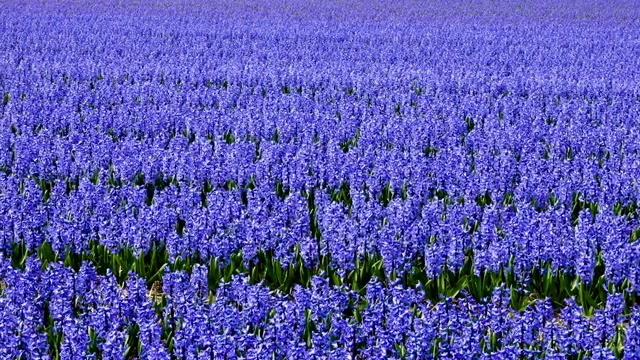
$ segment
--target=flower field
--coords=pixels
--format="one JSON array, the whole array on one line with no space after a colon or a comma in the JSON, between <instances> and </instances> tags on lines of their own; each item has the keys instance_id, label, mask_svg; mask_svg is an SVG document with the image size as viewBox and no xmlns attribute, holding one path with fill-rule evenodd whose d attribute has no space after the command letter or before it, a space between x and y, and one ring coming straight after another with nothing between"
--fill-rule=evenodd
<instances>
[{"instance_id":1,"label":"flower field","mask_svg":"<svg viewBox=\"0 0 640 360\"><path fill-rule=\"evenodd\" d=\"M640 5L635 1L424 1L412 0L255 1L81 0L26 2L7 0L0 9L0 359L640 359Z\"/></svg>"}]
</instances>

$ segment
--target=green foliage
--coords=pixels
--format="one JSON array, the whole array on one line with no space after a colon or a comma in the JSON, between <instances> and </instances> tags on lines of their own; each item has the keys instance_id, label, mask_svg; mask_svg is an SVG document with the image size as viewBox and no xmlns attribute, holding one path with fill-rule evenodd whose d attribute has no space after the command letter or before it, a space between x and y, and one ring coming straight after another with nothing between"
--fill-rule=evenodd
<instances>
[{"instance_id":1,"label":"green foliage","mask_svg":"<svg viewBox=\"0 0 640 360\"><path fill-rule=\"evenodd\" d=\"M360 137L361 133L360 134L360 129L357 129L353 137L353 138L345 140L340 144L340 146L344 153L348 153L349 149L354 148L358 146L358 141Z\"/></svg>"},{"instance_id":2,"label":"green foliage","mask_svg":"<svg viewBox=\"0 0 640 360\"><path fill-rule=\"evenodd\" d=\"M383 188L381 194L380 194L378 199L383 206L388 206L391 201L395 196L395 194L392 187L390 183L389 183L384 187Z\"/></svg>"},{"instance_id":3,"label":"green foliage","mask_svg":"<svg viewBox=\"0 0 640 360\"><path fill-rule=\"evenodd\" d=\"M385 268L383 256L376 254L368 254L364 256L354 256L354 269L342 275L334 266L330 255L318 255L317 262L309 263L302 259L299 246L291 249L294 255L293 260L287 264L278 261L272 250L260 251L256 257L247 261L241 252L234 252L229 259L203 258L197 253L170 261L169 254L162 243L153 243L148 251L138 252L128 247L115 251L95 242L91 243L88 250L78 253L69 248L57 253L47 241L33 251L28 250L24 242L13 244L11 259L13 268L24 269L28 256L36 255L44 267L53 262L62 262L64 266L78 270L84 261L92 263L100 274L105 275L109 269L120 284L124 284L130 272L134 272L145 279L149 287L161 280L165 270L191 272L196 264L208 267L209 290L214 291L222 281L229 282L232 276L241 274L249 277L251 283L262 283L274 290L290 293L295 285L310 286L311 278L316 275L326 276L332 285L344 285L361 294L366 293L366 286L374 277L386 285L397 282L408 288L419 286L424 290L425 299L437 303L442 297L455 298L467 293L480 302L487 301L495 289L501 287L511 291L511 305L515 311L523 311L533 300L549 298L555 307L561 308L569 297L583 307L586 315L591 315L595 309L604 307L608 293L623 293L628 306L640 303L640 298L632 292L628 281L619 284L609 283L604 280L604 262L599 254L593 279L588 283L581 280L577 275L564 273L553 269L550 264L543 263L531 270L526 278L520 277L514 270L514 259L497 271L477 271L473 265L473 254L470 250L466 254L463 268L455 272L446 268L435 279L426 274L424 259L417 255L413 266L406 272Z\"/></svg>"},{"instance_id":4,"label":"green foliage","mask_svg":"<svg viewBox=\"0 0 640 360\"><path fill-rule=\"evenodd\" d=\"M223 134L223 137L226 142L226 143L230 145L234 143L236 139L232 131L230 129Z\"/></svg>"}]
</instances>

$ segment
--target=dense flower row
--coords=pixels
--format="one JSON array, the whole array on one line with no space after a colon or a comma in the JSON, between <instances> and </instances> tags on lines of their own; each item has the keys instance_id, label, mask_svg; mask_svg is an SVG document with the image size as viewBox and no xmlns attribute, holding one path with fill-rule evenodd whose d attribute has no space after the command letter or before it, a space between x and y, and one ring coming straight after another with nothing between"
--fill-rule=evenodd
<instances>
[{"instance_id":1,"label":"dense flower row","mask_svg":"<svg viewBox=\"0 0 640 360\"><path fill-rule=\"evenodd\" d=\"M331 285L323 277L315 277L310 288L296 287L290 296L270 291L259 284L250 285L246 278L236 277L213 292L209 291L206 269L195 267L192 273L169 272L149 291L144 280L132 274L124 286L119 286L111 274L100 275L87 263L76 272L56 263L49 265L44 271L38 261L29 258L25 271L14 269L3 259L0 275L3 280L0 301L0 354L5 358L45 358L59 356L64 359L124 359L126 354L137 354L142 359L169 359L171 355L181 358L206 359L264 358L317 359L368 359L391 358L416 359L469 357L511 359L538 357L560 359L570 355L604 359L622 355L623 345L625 358L633 359L640 355L640 308L627 309L621 295L609 294L606 308L597 310L591 317L585 317L580 307L570 299L562 310L556 311L548 301L538 300L519 313L511 308L509 291L497 288L491 298L479 303L468 297L456 300L446 299L434 304L424 301L422 290L394 286L384 287L377 281L369 282L365 296Z\"/></svg>"},{"instance_id":2,"label":"dense flower row","mask_svg":"<svg viewBox=\"0 0 640 360\"><path fill-rule=\"evenodd\" d=\"M549 265L551 270L579 276L582 281L591 282L598 261L603 260L606 281L617 284L627 281L631 291L636 291L640 277L640 242L635 239L638 219L614 214L614 210L601 205L595 217L588 208L580 211L574 222L571 210L562 205L539 213L530 203L493 204L480 207L474 200L457 205L435 198L419 205L413 200L392 199L386 207L376 201L367 201L356 192L352 192L350 207L331 200L329 194L317 192L314 197L313 217L321 234L319 238L313 236L307 197L294 192L281 199L274 190L261 187L247 191L218 189L203 194L199 189L170 186L155 194L152 206L147 204L147 189L142 186L111 187L82 181L77 189L65 195L65 183L54 183L47 201L43 201L39 185L29 179L20 184L5 180L0 205L2 251L10 253L14 244L24 242L26 249L36 252L45 242L52 246L52 250L63 254L66 250L81 253L89 250L94 241L115 253L129 247L136 254L145 253L158 244L164 244L171 261L196 254L203 259L217 258L223 266L233 254L241 253L246 265L256 262L259 252L270 252L286 268L299 255L306 266L316 266L322 257L331 256L333 269L343 274L355 269L355 261L376 253L382 257L387 275L393 272L401 275L417 266L433 279L445 270L458 271L471 261L476 275L486 271L499 272L502 268L514 272L518 277L527 278L530 271L542 265Z\"/></svg>"}]
</instances>

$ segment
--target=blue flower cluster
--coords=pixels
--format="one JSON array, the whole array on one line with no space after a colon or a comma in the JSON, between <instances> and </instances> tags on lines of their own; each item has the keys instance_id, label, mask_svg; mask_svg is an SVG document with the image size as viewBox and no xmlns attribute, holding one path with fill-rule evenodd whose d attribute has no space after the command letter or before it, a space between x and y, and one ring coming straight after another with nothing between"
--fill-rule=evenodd
<instances>
[{"instance_id":1,"label":"blue flower cluster","mask_svg":"<svg viewBox=\"0 0 640 360\"><path fill-rule=\"evenodd\" d=\"M0 326L0 353L3 358L35 359L136 358L333 358L337 359L386 358L640 358L640 146L640 65L640 10L633 1L586 0L567 5L549 1L460 2L370 1L351 4L272 0L257 5L244 0L219 2L144 0L129 4L111 1L70 0L62 4L5 4L0 21Z\"/></svg>"},{"instance_id":2,"label":"blue flower cluster","mask_svg":"<svg viewBox=\"0 0 640 360\"><path fill-rule=\"evenodd\" d=\"M47 338L59 338L58 347L51 350L56 356L65 359L83 359L100 357L104 359L125 359L132 350L127 340L136 336L135 350L141 359L170 359L171 355L178 358L201 359L325 358L336 359L359 358L457 358L461 357L514 359L538 357L557 359L589 353L594 358L616 358L609 345L620 338L628 327L623 343L631 360L640 349L640 307L636 306L625 316L625 303L620 295L609 295L606 308L598 309L591 317L584 317L582 308L571 300L557 313L549 300L539 300L520 312L511 307L509 290L496 289L491 299L480 303L467 296L456 300L446 299L436 304L424 302L421 289L407 289L397 284L386 287L374 280L369 283L366 295L330 285L327 279L317 275L309 288L297 286L290 295L270 291L260 284L250 284L245 277L235 277L212 292L208 289L206 268L197 265L190 274L181 271L164 273L161 288L148 289L144 280L133 273L121 287L111 274L99 275L91 265L84 263L77 272L55 262L42 271L42 264L30 259L24 271L13 269L7 260L3 260L1 271L4 281L0 303L1 344L0 353L4 358L48 358Z\"/></svg>"}]
</instances>

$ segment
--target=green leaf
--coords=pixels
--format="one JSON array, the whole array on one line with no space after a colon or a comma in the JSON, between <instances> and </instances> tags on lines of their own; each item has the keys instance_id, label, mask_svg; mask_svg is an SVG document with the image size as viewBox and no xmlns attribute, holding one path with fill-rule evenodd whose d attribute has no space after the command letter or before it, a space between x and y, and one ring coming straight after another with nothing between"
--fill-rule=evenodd
<instances>
[{"instance_id":1,"label":"green leaf","mask_svg":"<svg viewBox=\"0 0 640 360\"><path fill-rule=\"evenodd\" d=\"M454 287L448 290L447 289L446 295L447 297L451 297L452 298L457 296L463 288L467 286L468 275L464 275L459 279Z\"/></svg>"}]
</instances>

